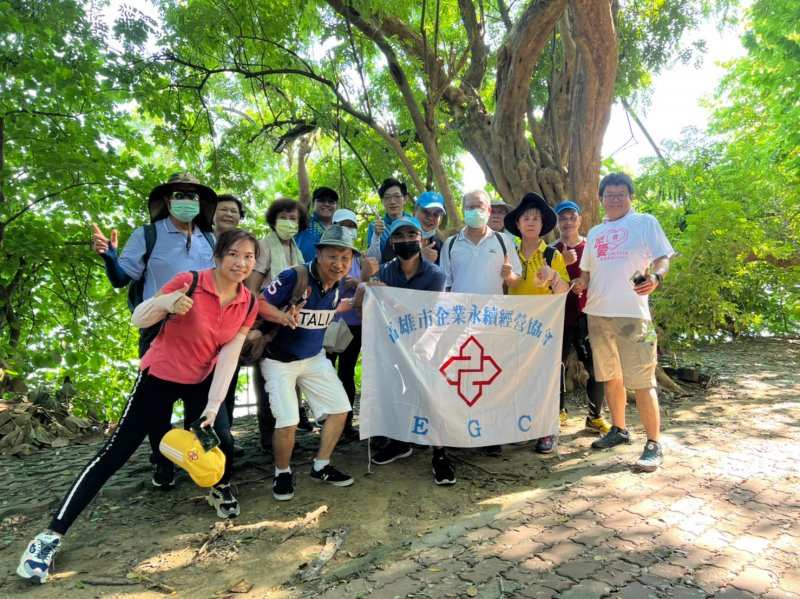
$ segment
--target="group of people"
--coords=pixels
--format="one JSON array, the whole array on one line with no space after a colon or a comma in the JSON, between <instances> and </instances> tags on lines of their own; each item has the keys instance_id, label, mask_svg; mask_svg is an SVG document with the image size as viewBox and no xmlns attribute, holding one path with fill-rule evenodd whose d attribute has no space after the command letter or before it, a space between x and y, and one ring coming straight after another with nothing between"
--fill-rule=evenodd
<instances>
[{"instance_id":1,"label":"group of people","mask_svg":"<svg viewBox=\"0 0 800 599\"><path fill-rule=\"evenodd\" d=\"M245 209L234 195L219 195L184 172L152 190L148 202L150 223L136 229L120 253L116 230L107 236L93 224L92 247L102 259L113 287L127 286L133 324L139 329L140 369L120 420L109 439L77 477L47 528L28 544L16 572L24 578L45 582L64 534L105 483L130 458L145 437L150 437L153 485L166 490L174 485L174 465L159 452L159 443L171 428L172 406L183 400L185 426L214 427L226 460L221 480L209 489L208 502L222 519L237 516L241 509L230 482L237 450L231 431L237 377L242 355L261 346L255 362L263 446L271 444L274 458L273 497L281 502L293 498L297 479L290 465L297 427L303 424L302 394L321 427L318 451L308 474L312 481L342 487L353 485L353 477L331 465L334 449L342 437L357 438L351 412L356 395L355 370L361 346L361 307L368 285L383 285L423 291L529 295L567 293L562 360L574 349L589 374L587 428L602 435L591 447L604 450L631 441L625 422L626 387L633 390L648 440L635 467L650 472L662 465L656 380L656 338L647 297L661 285L674 252L656 219L632 209L634 188L629 176L617 172L603 178L598 189L606 219L581 237L581 206L566 199L552 208L538 193L527 193L515 207L492 201L483 189L465 193L462 203L464 227L445 238L441 232L447 221L446 201L431 190L412 200L404 183L388 177L378 189L385 213L369 221L364 252L357 248L358 214L340 207L337 191L323 186L313 190L309 213L301 202L285 198L274 201L266 211L267 234L260 240L239 227ZM456 471L444 447L434 447L431 461L435 484L455 485ZM412 445L389 439L372 455L372 463L385 465L413 454ZM344 323L352 338L346 345L326 355L326 333ZM550 435L535 441L536 452L552 452L556 439ZM562 423L567 420L563 380L560 403ZM549 246L544 238L558 227L558 241ZM611 424L602 416L603 402L608 401ZM502 446L483 448L488 455L500 455Z\"/></svg>"}]
</instances>

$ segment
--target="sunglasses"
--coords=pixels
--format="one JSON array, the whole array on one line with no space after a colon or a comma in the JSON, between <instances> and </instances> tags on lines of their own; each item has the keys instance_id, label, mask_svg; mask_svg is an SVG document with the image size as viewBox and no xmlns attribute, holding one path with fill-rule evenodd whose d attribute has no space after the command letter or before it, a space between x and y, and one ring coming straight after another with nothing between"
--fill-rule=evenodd
<instances>
[{"instance_id":1,"label":"sunglasses","mask_svg":"<svg viewBox=\"0 0 800 599\"><path fill-rule=\"evenodd\" d=\"M170 194L170 199L177 200L190 200L199 201L199 196L196 192L180 191L175 191Z\"/></svg>"}]
</instances>

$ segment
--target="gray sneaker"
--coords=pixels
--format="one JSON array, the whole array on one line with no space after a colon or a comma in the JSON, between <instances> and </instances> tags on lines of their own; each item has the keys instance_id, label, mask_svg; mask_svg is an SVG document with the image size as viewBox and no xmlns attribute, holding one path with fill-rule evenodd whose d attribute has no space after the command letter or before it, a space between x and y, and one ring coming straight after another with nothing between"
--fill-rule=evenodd
<instances>
[{"instance_id":1,"label":"gray sneaker","mask_svg":"<svg viewBox=\"0 0 800 599\"><path fill-rule=\"evenodd\" d=\"M612 426L609 432L601 438L593 442L590 446L594 449L608 449L621 444L630 444L630 437L629 432L616 426Z\"/></svg>"},{"instance_id":2,"label":"gray sneaker","mask_svg":"<svg viewBox=\"0 0 800 599\"><path fill-rule=\"evenodd\" d=\"M663 464L663 452L660 444L656 442L648 440L640 457L635 464L635 469L640 472L654 472L657 468Z\"/></svg>"}]
</instances>

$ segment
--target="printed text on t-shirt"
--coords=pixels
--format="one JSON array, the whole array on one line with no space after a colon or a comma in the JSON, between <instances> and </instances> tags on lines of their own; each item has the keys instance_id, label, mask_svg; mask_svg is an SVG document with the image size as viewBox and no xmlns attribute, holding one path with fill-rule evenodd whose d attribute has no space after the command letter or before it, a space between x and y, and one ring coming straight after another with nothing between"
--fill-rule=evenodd
<instances>
[{"instance_id":1,"label":"printed text on t-shirt","mask_svg":"<svg viewBox=\"0 0 800 599\"><path fill-rule=\"evenodd\" d=\"M626 257L628 252L620 247L628 240L628 229L610 229L595 239L594 246L598 259L603 261L621 259Z\"/></svg>"}]
</instances>

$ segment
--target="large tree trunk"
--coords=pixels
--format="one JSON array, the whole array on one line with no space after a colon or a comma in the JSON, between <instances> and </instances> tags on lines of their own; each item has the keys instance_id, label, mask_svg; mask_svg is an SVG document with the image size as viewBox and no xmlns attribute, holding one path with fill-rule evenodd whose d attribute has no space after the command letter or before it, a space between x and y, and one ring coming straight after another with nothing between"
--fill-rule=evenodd
<instances>
[{"instance_id":1,"label":"large tree trunk","mask_svg":"<svg viewBox=\"0 0 800 599\"><path fill-rule=\"evenodd\" d=\"M599 221L598 176L600 169L602 142L609 120L613 101L618 59L617 41L610 3L593 0L572 0L570 6L571 17L577 53L577 69L572 98L568 190L570 198L583 207L583 225L586 229Z\"/></svg>"}]
</instances>

